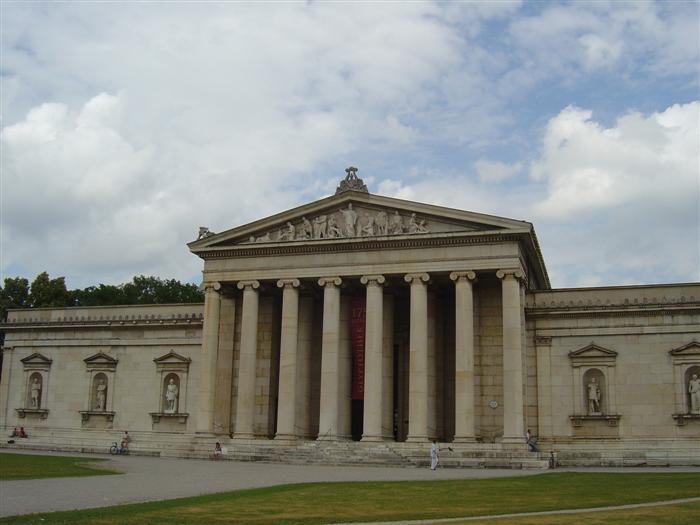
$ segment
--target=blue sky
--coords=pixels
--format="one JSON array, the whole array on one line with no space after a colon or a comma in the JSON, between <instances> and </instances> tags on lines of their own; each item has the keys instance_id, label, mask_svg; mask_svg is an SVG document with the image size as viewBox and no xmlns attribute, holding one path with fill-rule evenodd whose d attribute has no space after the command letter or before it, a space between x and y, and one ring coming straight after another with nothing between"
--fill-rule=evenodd
<instances>
[{"instance_id":1,"label":"blue sky","mask_svg":"<svg viewBox=\"0 0 700 525\"><path fill-rule=\"evenodd\" d=\"M330 194L348 165L356 165L372 192L534 222L554 287L700 281L700 199L699 4L695 2L580 2L230 3L101 3L89 2L35 3L4 1L1 5L1 170L0 274L32 276L43 270L66 277L70 287L123 282L140 273L198 282L201 263L185 247L203 224L218 232Z\"/></svg>"}]
</instances>

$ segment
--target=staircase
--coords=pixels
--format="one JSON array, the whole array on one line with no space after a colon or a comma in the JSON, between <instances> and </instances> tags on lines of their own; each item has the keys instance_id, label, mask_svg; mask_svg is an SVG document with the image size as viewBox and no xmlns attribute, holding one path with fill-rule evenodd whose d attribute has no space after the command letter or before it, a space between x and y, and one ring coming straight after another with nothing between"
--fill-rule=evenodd
<instances>
[{"instance_id":1,"label":"staircase","mask_svg":"<svg viewBox=\"0 0 700 525\"><path fill-rule=\"evenodd\" d=\"M274 463L344 466L429 467L430 462L430 443L369 442L293 440L282 441L263 439L238 440L223 436L205 436L185 435L177 433L130 432L130 454L137 455L199 459L211 458L216 441L220 442L227 452L223 459L238 461L256 461ZM475 443L441 443L440 468L486 468L545 469L549 466L546 456L528 452L525 446ZM34 430L27 439L14 438L14 444L9 444L5 438L0 444L0 448L22 449L107 454L112 443L121 441L121 433L101 430Z\"/></svg>"}]
</instances>

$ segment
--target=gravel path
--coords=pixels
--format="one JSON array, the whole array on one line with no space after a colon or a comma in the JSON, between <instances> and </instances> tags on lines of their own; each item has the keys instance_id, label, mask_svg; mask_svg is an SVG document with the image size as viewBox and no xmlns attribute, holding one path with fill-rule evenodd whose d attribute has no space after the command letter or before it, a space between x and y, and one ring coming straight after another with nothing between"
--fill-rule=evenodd
<instances>
[{"instance_id":1,"label":"gravel path","mask_svg":"<svg viewBox=\"0 0 700 525\"><path fill-rule=\"evenodd\" d=\"M89 508L200 495L219 492L292 483L354 481L387 481L486 478L541 474L538 470L479 469L440 469L432 472L427 468L338 467L334 466L269 464L256 462L217 461L129 456L110 456L85 454L80 457L108 458L107 467L120 471L123 475L5 481L0 482L0 516ZM700 472L697 468L647 469L654 472ZM623 469L598 469L609 472ZM43 451L35 453L46 455L51 454ZM55 454L75 456L77 454ZM637 473L643 469L633 469ZM24 450L20 453L32 453Z\"/></svg>"}]
</instances>

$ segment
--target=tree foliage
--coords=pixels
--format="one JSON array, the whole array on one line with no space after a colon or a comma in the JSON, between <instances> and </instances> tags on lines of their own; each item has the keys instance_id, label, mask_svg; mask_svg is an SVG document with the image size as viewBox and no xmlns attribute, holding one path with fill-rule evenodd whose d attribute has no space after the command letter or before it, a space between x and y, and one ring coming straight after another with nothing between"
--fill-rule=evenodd
<instances>
[{"instance_id":1,"label":"tree foliage","mask_svg":"<svg viewBox=\"0 0 700 525\"><path fill-rule=\"evenodd\" d=\"M203 294L195 284L182 283L174 279L165 280L152 276L137 276L130 282L119 285L111 285L101 284L81 289L67 290L64 277L51 278L47 272L42 272L29 284L28 279L18 277L4 279L4 286L0 286L0 319L6 319L7 309L20 308L59 307L76 306L98 306L144 304L192 303L203 302Z\"/></svg>"}]
</instances>

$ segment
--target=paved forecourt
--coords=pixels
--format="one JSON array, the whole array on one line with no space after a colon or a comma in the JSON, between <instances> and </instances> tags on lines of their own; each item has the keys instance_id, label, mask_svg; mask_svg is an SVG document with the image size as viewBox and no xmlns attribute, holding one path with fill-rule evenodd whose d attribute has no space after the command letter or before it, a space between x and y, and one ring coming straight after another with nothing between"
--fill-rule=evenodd
<instances>
[{"instance_id":1,"label":"paved forecourt","mask_svg":"<svg viewBox=\"0 0 700 525\"><path fill-rule=\"evenodd\" d=\"M536 470L489 469L444 469L433 471L427 468L356 467L307 465L294 465L252 462L220 461L132 456L110 456L86 454L80 457L110 458L103 466L123 472L123 475L5 481L0 482L0 516L90 508L201 495L212 493L293 483L360 481L395 481L478 478L529 475L543 472ZM42 452L36 453L75 456L79 454ZM33 453L24 450L20 453Z\"/></svg>"},{"instance_id":2,"label":"paved forecourt","mask_svg":"<svg viewBox=\"0 0 700 525\"><path fill-rule=\"evenodd\" d=\"M439 469L435 471L425 468L346 467L309 465L293 465L253 462L195 460L133 456L106 456L110 460L104 465L124 473L120 475L7 481L0 482L0 516L90 508L201 495L211 493L295 483L324 482L433 480L466 479L535 475L544 472L536 470L490 469ZM632 469L635 472L699 472L697 467ZM558 469L553 472L567 470L621 472L630 472L630 469L601 468L597 469ZM72 456L77 454L36 452L45 455L50 454ZM86 454L80 457L106 457Z\"/></svg>"}]
</instances>

